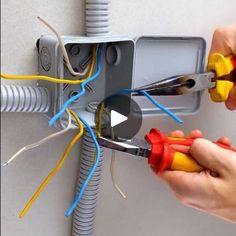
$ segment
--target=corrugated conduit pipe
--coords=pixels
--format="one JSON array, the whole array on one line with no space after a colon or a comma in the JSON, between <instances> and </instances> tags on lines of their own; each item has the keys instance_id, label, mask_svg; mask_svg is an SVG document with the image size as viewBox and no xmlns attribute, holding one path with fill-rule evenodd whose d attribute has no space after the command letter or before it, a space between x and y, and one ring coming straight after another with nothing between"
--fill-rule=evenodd
<instances>
[{"instance_id":1,"label":"corrugated conduit pipe","mask_svg":"<svg viewBox=\"0 0 236 236\"><path fill-rule=\"evenodd\" d=\"M102 165L104 154L104 148L101 148L101 158L98 166L93 176L90 180L84 193L79 203L75 209L73 214L73 218L72 235L75 236L93 236L95 218L97 197L99 192L99 188L102 172ZM95 153L96 149L93 141L88 130L85 130L83 137L81 149L80 165L79 170L79 174L76 189L76 193L78 193L89 172L94 164L95 158Z\"/></svg>"},{"instance_id":2,"label":"corrugated conduit pipe","mask_svg":"<svg viewBox=\"0 0 236 236\"><path fill-rule=\"evenodd\" d=\"M110 34L110 0L86 0L86 10L85 8L86 14L86 32L87 36L93 36L91 37L101 36L105 36Z\"/></svg>"},{"instance_id":3,"label":"corrugated conduit pipe","mask_svg":"<svg viewBox=\"0 0 236 236\"><path fill-rule=\"evenodd\" d=\"M49 110L50 104L50 96L48 91L46 88L40 87L13 85L1 85L1 112L34 112L45 113Z\"/></svg>"},{"instance_id":4,"label":"corrugated conduit pipe","mask_svg":"<svg viewBox=\"0 0 236 236\"><path fill-rule=\"evenodd\" d=\"M73 215L72 232L72 236L92 236L94 231L94 224L95 218L97 197L99 192L99 187L101 179L102 169L102 165L104 153L104 148L101 147L101 158L98 167L90 181L80 202L75 209ZM86 20L86 35L90 37L104 37L110 34L110 0L86 0L85 6ZM83 183L89 172L94 164L95 150L95 146L90 136L89 132L85 130L82 142L80 164L77 184L76 189L76 193L78 193ZM90 112L95 112L96 108L96 104L92 110L90 106Z\"/></svg>"}]
</instances>

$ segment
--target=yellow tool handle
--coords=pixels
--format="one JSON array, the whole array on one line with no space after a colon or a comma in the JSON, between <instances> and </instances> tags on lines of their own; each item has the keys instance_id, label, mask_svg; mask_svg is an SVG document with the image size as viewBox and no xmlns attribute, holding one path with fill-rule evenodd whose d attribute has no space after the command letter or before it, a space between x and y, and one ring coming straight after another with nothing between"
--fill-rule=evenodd
<instances>
[{"instance_id":1,"label":"yellow tool handle","mask_svg":"<svg viewBox=\"0 0 236 236\"><path fill-rule=\"evenodd\" d=\"M176 151L174 154L173 160L171 166L171 170L179 170L189 172L199 172L203 170L203 167L202 167L190 156L186 154L179 152Z\"/></svg>"},{"instance_id":2,"label":"yellow tool handle","mask_svg":"<svg viewBox=\"0 0 236 236\"><path fill-rule=\"evenodd\" d=\"M208 66L208 70L210 71L214 71L216 73L216 79L218 78L217 77L221 77L230 74L235 68L235 67L232 61L232 59L236 56L232 56L226 57L221 54L217 53L214 53L209 56ZM231 81L223 80L216 80L216 84L215 88L209 89L209 91L212 101L217 102L225 102L228 98L229 94L235 84Z\"/></svg>"}]
</instances>

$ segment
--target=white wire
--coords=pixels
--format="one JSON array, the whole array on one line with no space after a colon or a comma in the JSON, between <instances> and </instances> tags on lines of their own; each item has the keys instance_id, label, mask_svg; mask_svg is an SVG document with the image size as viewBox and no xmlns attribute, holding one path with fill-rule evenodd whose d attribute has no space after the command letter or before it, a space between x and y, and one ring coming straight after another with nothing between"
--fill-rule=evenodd
<instances>
[{"instance_id":1,"label":"white wire","mask_svg":"<svg viewBox=\"0 0 236 236\"><path fill-rule=\"evenodd\" d=\"M58 132L52 134L42 139L37 142L28 145L23 147L18 151L7 161L3 164L3 166L7 166L9 164L17 157L21 154L26 151L34 148L37 147L53 138L61 135L67 132L71 129L71 125L72 119L71 115L67 109L68 119L68 124L66 128Z\"/></svg>"},{"instance_id":2,"label":"white wire","mask_svg":"<svg viewBox=\"0 0 236 236\"><path fill-rule=\"evenodd\" d=\"M123 198L125 199L127 198L125 193L122 190L117 183L116 179L115 170L115 158L116 160L115 154L115 150L112 150L111 157L110 167L110 171L112 182L112 183L114 187ZM115 137L114 130L112 126L111 129L111 136L113 140ZM107 115L108 115L109 119L111 119L110 114L105 108L104 110Z\"/></svg>"},{"instance_id":3,"label":"white wire","mask_svg":"<svg viewBox=\"0 0 236 236\"><path fill-rule=\"evenodd\" d=\"M115 163L115 150L112 150L111 160L110 165L110 172L113 185L115 188L124 199L126 199L126 195L125 194L121 189L117 183L116 180L114 167Z\"/></svg>"},{"instance_id":4,"label":"white wire","mask_svg":"<svg viewBox=\"0 0 236 236\"><path fill-rule=\"evenodd\" d=\"M55 34L57 38L61 49L64 57L64 59L68 68L68 69L72 75L77 76L81 76L81 77L86 75L90 66L89 64L83 72L75 72L72 67L68 56L67 52L63 43L60 35L55 28L50 25L50 24L40 17L36 17L46 26Z\"/></svg>"}]
</instances>

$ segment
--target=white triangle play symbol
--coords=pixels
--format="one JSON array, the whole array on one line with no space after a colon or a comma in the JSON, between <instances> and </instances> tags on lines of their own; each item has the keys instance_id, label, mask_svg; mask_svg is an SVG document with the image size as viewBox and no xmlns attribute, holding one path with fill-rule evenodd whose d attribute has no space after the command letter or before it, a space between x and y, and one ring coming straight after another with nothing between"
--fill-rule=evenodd
<instances>
[{"instance_id":1,"label":"white triangle play symbol","mask_svg":"<svg viewBox=\"0 0 236 236\"><path fill-rule=\"evenodd\" d=\"M128 118L120 113L116 112L118 111L112 110L111 111L111 127L113 127L127 120L128 120Z\"/></svg>"}]
</instances>

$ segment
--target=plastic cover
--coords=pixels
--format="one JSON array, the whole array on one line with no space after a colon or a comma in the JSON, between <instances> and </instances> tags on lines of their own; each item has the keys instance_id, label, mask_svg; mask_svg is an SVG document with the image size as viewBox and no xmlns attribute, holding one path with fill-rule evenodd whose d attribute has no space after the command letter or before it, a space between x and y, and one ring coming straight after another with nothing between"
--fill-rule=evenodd
<instances>
[{"instance_id":1,"label":"plastic cover","mask_svg":"<svg viewBox=\"0 0 236 236\"><path fill-rule=\"evenodd\" d=\"M161 80L174 75L186 74L199 72L203 72L204 68L204 61L206 44L204 39L199 37L162 37L144 36L136 39L133 78L133 88L138 87ZM163 105L178 113L191 113L197 111L200 105L200 91L192 94L179 95L175 96L155 96L154 98ZM155 107L144 97L133 97L141 107L143 114L156 114L162 112Z\"/></svg>"}]
</instances>

